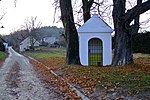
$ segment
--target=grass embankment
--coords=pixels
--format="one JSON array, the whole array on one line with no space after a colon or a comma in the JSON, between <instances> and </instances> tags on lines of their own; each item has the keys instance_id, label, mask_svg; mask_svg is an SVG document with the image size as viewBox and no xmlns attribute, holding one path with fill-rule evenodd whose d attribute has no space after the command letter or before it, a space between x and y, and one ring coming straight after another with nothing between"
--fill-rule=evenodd
<instances>
[{"instance_id":1,"label":"grass embankment","mask_svg":"<svg viewBox=\"0 0 150 100\"><path fill-rule=\"evenodd\" d=\"M118 93L123 94L138 95L146 92L150 92L150 56L144 57L136 57L135 62L135 64L127 66L122 67L122 66L115 67L111 67L111 66L106 67L98 66L100 67L92 66L88 67L82 66L69 65L65 65L65 56L63 56L64 54L59 53L56 55L54 55L50 53L28 53L30 56L34 57L39 60L44 64L51 68L53 70L57 72L64 78L68 81L79 86L83 88L84 90L83 92L87 95L97 91L103 91L106 93Z\"/></svg>"},{"instance_id":2,"label":"grass embankment","mask_svg":"<svg viewBox=\"0 0 150 100\"><path fill-rule=\"evenodd\" d=\"M7 55L5 52L1 52L0 50L0 60L6 60L4 59L8 56Z\"/></svg>"}]
</instances>

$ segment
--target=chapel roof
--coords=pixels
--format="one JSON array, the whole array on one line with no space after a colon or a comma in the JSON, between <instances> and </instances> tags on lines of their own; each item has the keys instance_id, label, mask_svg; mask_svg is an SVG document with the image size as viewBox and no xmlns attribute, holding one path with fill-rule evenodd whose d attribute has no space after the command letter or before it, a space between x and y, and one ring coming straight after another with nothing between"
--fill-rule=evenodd
<instances>
[{"instance_id":1,"label":"chapel roof","mask_svg":"<svg viewBox=\"0 0 150 100\"><path fill-rule=\"evenodd\" d=\"M112 33L113 31L113 29L105 22L97 15L96 14L94 15L86 22L80 27L78 28L78 32L81 33Z\"/></svg>"}]
</instances>

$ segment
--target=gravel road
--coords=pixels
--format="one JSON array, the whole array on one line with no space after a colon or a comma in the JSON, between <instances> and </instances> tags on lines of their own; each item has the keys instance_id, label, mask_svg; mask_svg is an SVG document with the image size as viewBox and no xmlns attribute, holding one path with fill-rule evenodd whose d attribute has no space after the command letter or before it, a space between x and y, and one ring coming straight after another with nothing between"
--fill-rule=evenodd
<instances>
[{"instance_id":1,"label":"gravel road","mask_svg":"<svg viewBox=\"0 0 150 100\"><path fill-rule=\"evenodd\" d=\"M21 55L16 52L10 47L8 51L9 52L9 56L5 61L3 65L0 69L0 100L55 100L53 99L57 100L61 99L61 96L59 96L52 92L51 93L45 88L44 87L43 83L37 77L36 73L33 69L33 66L29 63L28 59Z\"/></svg>"}]
</instances>

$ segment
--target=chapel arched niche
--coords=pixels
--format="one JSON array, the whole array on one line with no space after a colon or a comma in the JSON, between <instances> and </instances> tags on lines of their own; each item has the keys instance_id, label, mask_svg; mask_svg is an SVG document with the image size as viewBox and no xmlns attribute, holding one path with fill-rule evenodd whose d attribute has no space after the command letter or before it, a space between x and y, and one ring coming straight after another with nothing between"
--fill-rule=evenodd
<instances>
[{"instance_id":1,"label":"chapel arched niche","mask_svg":"<svg viewBox=\"0 0 150 100\"><path fill-rule=\"evenodd\" d=\"M93 66L102 66L103 64L103 44L101 39L97 38L93 38L89 40L88 43L88 65Z\"/></svg>"}]
</instances>

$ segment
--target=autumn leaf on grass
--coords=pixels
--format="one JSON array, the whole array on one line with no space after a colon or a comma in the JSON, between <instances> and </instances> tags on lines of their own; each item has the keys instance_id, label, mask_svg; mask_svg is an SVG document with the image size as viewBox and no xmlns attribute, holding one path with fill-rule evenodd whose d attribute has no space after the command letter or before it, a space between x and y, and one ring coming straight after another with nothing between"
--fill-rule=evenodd
<instances>
[{"instance_id":1,"label":"autumn leaf on grass","mask_svg":"<svg viewBox=\"0 0 150 100\"><path fill-rule=\"evenodd\" d=\"M108 86L112 86L112 82L105 82L105 85Z\"/></svg>"},{"instance_id":2,"label":"autumn leaf on grass","mask_svg":"<svg viewBox=\"0 0 150 100\"><path fill-rule=\"evenodd\" d=\"M106 93L110 93L115 91L115 89L114 88L106 90Z\"/></svg>"}]
</instances>

